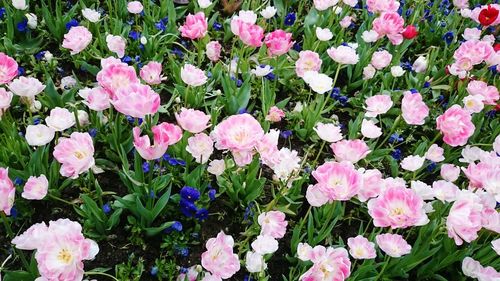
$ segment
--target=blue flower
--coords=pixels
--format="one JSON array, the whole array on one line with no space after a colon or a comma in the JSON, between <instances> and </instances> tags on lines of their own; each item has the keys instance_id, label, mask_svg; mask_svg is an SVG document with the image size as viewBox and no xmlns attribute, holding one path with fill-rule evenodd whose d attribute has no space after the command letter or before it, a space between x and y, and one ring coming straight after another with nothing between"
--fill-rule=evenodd
<instances>
[{"instance_id":1,"label":"blue flower","mask_svg":"<svg viewBox=\"0 0 500 281\"><path fill-rule=\"evenodd\" d=\"M497 65L493 65L493 66L488 67L488 70L492 72L492 74L496 75L498 73L497 69Z\"/></svg>"},{"instance_id":2,"label":"blue flower","mask_svg":"<svg viewBox=\"0 0 500 281\"><path fill-rule=\"evenodd\" d=\"M15 218L17 218L19 214L19 213L15 205L11 208L10 213L10 217Z\"/></svg>"},{"instance_id":3,"label":"blue flower","mask_svg":"<svg viewBox=\"0 0 500 281\"><path fill-rule=\"evenodd\" d=\"M150 166L148 162L144 162L142 165L142 169L144 173L148 173L150 170Z\"/></svg>"},{"instance_id":4,"label":"blue flower","mask_svg":"<svg viewBox=\"0 0 500 281\"><path fill-rule=\"evenodd\" d=\"M132 39L134 40L138 40L139 39L141 35L140 32L133 30L130 31L128 36Z\"/></svg>"},{"instance_id":5,"label":"blue flower","mask_svg":"<svg viewBox=\"0 0 500 281\"><path fill-rule=\"evenodd\" d=\"M200 192L196 189L192 187L186 186L184 186L180 191L180 197L191 202L193 202L197 201L200 197Z\"/></svg>"},{"instance_id":6,"label":"blue flower","mask_svg":"<svg viewBox=\"0 0 500 281\"><path fill-rule=\"evenodd\" d=\"M201 209L198 209L195 215L195 219L196 218L200 221L206 220L207 219L209 214L207 209L203 208L199 208Z\"/></svg>"},{"instance_id":7,"label":"blue flower","mask_svg":"<svg viewBox=\"0 0 500 281\"><path fill-rule=\"evenodd\" d=\"M185 274L188 273L188 268L184 267L180 267L179 271L180 271L181 274Z\"/></svg>"},{"instance_id":8,"label":"blue flower","mask_svg":"<svg viewBox=\"0 0 500 281\"><path fill-rule=\"evenodd\" d=\"M173 54L182 59L184 57L184 53L179 49L175 47L174 47L172 51L170 52Z\"/></svg>"},{"instance_id":9,"label":"blue flower","mask_svg":"<svg viewBox=\"0 0 500 281\"><path fill-rule=\"evenodd\" d=\"M246 108L242 108L238 110L238 114L243 114L248 113L248 112Z\"/></svg>"},{"instance_id":10,"label":"blue flower","mask_svg":"<svg viewBox=\"0 0 500 281\"><path fill-rule=\"evenodd\" d=\"M426 167L428 168L426 168L428 172L430 172L434 171L434 170L436 167L437 166L436 163L432 162Z\"/></svg>"},{"instance_id":11,"label":"blue flower","mask_svg":"<svg viewBox=\"0 0 500 281\"><path fill-rule=\"evenodd\" d=\"M160 21L156 23L155 24L155 28L159 30L164 31L166 30L166 28L165 24L161 21Z\"/></svg>"},{"instance_id":12,"label":"blue flower","mask_svg":"<svg viewBox=\"0 0 500 281\"><path fill-rule=\"evenodd\" d=\"M163 160L165 161L169 161L171 158L169 154L167 153L165 153L162 157Z\"/></svg>"},{"instance_id":13,"label":"blue flower","mask_svg":"<svg viewBox=\"0 0 500 281\"><path fill-rule=\"evenodd\" d=\"M402 156L402 151L399 149L394 149L394 150L391 154L392 158L396 160L401 160Z\"/></svg>"},{"instance_id":14,"label":"blue flower","mask_svg":"<svg viewBox=\"0 0 500 281\"><path fill-rule=\"evenodd\" d=\"M396 133L395 133L391 135L388 141L390 142L388 143L396 143L401 142L405 139Z\"/></svg>"},{"instance_id":15,"label":"blue flower","mask_svg":"<svg viewBox=\"0 0 500 281\"><path fill-rule=\"evenodd\" d=\"M27 19L24 19L24 20L18 23L17 22L17 27L18 31L23 32L25 32L27 29Z\"/></svg>"},{"instance_id":16,"label":"blue flower","mask_svg":"<svg viewBox=\"0 0 500 281\"><path fill-rule=\"evenodd\" d=\"M412 94L417 94L418 92L418 90L414 88L411 88L410 91Z\"/></svg>"},{"instance_id":17,"label":"blue flower","mask_svg":"<svg viewBox=\"0 0 500 281\"><path fill-rule=\"evenodd\" d=\"M253 217L254 213L252 209L253 205L253 202L251 202L246 208L244 214L244 221L246 221ZM250 224L253 222L249 221L249 225Z\"/></svg>"},{"instance_id":18,"label":"blue flower","mask_svg":"<svg viewBox=\"0 0 500 281\"><path fill-rule=\"evenodd\" d=\"M214 29L214 30L218 31L222 30L222 26L223 28L222 24L218 23L219 22L214 22L212 26Z\"/></svg>"},{"instance_id":19,"label":"blue flower","mask_svg":"<svg viewBox=\"0 0 500 281\"><path fill-rule=\"evenodd\" d=\"M443 40L447 43L445 44L450 45L452 42L454 38L454 34L453 31L449 31L445 33L442 38L443 38Z\"/></svg>"},{"instance_id":20,"label":"blue flower","mask_svg":"<svg viewBox=\"0 0 500 281\"><path fill-rule=\"evenodd\" d=\"M91 137L94 138L96 137L98 130L95 128L90 128L88 132Z\"/></svg>"},{"instance_id":21,"label":"blue flower","mask_svg":"<svg viewBox=\"0 0 500 281\"><path fill-rule=\"evenodd\" d=\"M408 61L404 61L406 62L401 62L400 65L403 69L409 71L413 70L412 64Z\"/></svg>"},{"instance_id":22,"label":"blue flower","mask_svg":"<svg viewBox=\"0 0 500 281\"><path fill-rule=\"evenodd\" d=\"M423 86L425 88L429 88L430 86L430 82L426 81Z\"/></svg>"},{"instance_id":23,"label":"blue flower","mask_svg":"<svg viewBox=\"0 0 500 281\"><path fill-rule=\"evenodd\" d=\"M37 125L40 124L41 120L40 118L34 118L33 121L33 125Z\"/></svg>"},{"instance_id":24,"label":"blue flower","mask_svg":"<svg viewBox=\"0 0 500 281\"><path fill-rule=\"evenodd\" d=\"M0 19L3 19L4 18L6 13L6 9L3 7L1 8L0 9Z\"/></svg>"},{"instance_id":25,"label":"blue flower","mask_svg":"<svg viewBox=\"0 0 500 281\"><path fill-rule=\"evenodd\" d=\"M302 45L301 47L300 43L296 42L293 46L292 48L296 51L299 52L302 50Z\"/></svg>"},{"instance_id":26,"label":"blue flower","mask_svg":"<svg viewBox=\"0 0 500 281\"><path fill-rule=\"evenodd\" d=\"M212 190L211 188L208 192L208 195L211 201L214 201L216 198L216 190L212 188Z\"/></svg>"},{"instance_id":27,"label":"blue flower","mask_svg":"<svg viewBox=\"0 0 500 281\"><path fill-rule=\"evenodd\" d=\"M17 177L13 180L15 181L13 182L14 184L19 186L23 184L24 182L21 178Z\"/></svg>"},{"instance_id":28,"label":"blue flower","mask_svg":"<svg viewBox=\"0 0 500 281\"><path fill-rule=\"evenodd\" d=\"M149 197L153 199L156 198L156 195L154 190L150 190L149 195Z\"/></svg>"},{"instance_id":29,"label":"blue flower","mask_svg":"<svg viewBox=\"0 0 500 281\"><path fill-rule=\"evenodd\" d=\"M36 60L41 60L43 59L46 52L47 51L41 51L37 53L34 55L34 56Z\"/></svg>"},{"instance_id":30,"label":"blue flower","mask_svg":"<svg viewBox=\"0 0 500 281\"><path fill-rule=\"evenodd\" d=\"M18 76L23 76L25 73L25 69L23 67L19 66L18 69Z\"/></svg>"},{"instance_id":31,"label":"blue flower","mask_svg":"<svg viewBox=\"0 0 500 281\"><path fill-rule=\"evenodd\" d=\"M180 203L180 210L182 213L184 215L189 218L193 216L197 211L198 210L195 204L192 202L183 198L182 197L179 203Z\"/></svg>"},{"instance_id":32,"label":"blue flower","mask_svg":"<svg viewBox=\"0 0 500 281\"><path fill-rule=\"evenodd\" d=\"M413 13L413 9L410 8L406 11L405 15L406 13L406 17L408 17Z\"/></svg>"},{"instance_id":33,"label":"blue flower","mask_svg":"<svg viewBox=\"0 0 500 281\"><path fill-rule=\"evenodd\" d=\"M285 18L284 24L288 26L289 26L293 25L296 20L296 16L295 13L291 12L292 13L288 13Z\"/></svg>"},{"instance_id":34,"label":"blue flower","mask_svg":"<svg viewBox=\"0 0 500 281\"><path fill-rule=\"evenodd\" d=\"M251 276L247 275L245 275L243 281L255 281Z\"/></svg>"},{"instance_id":35,"label":"blue flower","mask_svg":"<svg viewBox=\"0 0 500 281\"><path fill-rule=\"evenodd\" d=\"M264 76L265 78L271 81L274 81L275 79L275 74L271 72Z\"/></svg>"},{"instance_id":36,"label":"blue flower","mask_svg":"<svg viewBox=\"0 0 500 281\"><path fill-rule=\"evenodd\" d=\"M338 100L342 106L345 106L348 102L348 97L343 95L339 97Z\"/></svg>"},{"instance_id":37,"label":"blue flower","mask_svg":"<svg viewBox=\"0 0 500 281\"><path fill-rule=\"evenodd\" d=\"M162 17L161 22L165 25L167 25L169 20L168 16L167 16L163 18Z\"/></svg>"},{"instance_id":38,"label":"blue flower","mask_svg":"<svg viewBox=\"0 0 500 281\"><path fill-rule=\"evenodd\" d=\"M129 56L125 56L120 60L125 63L128 63L132 62L132 58Z\"/></svg>"},{"instance_id":39,"label":"blue flower","mask_svg":"<svg viewBox=\"0 0 500 281\"><path fill-rule=\"evenodd\" d=\"M150 271L150 273L152 276L156 276L158 272L158 268L157 266L153 266Z\"/></svg>"},{"instance_id":40,"label":"blue flower","mask_svg":"<svg viewBox=\"0 0 500 281\"><path fill-rule=\"evenodd\" d=\"M280 136L285 139L287 139L292 135L292 131L290 130L287 130L280 132Z\"/></svg>"},{"instance_id":41,"label":"blue flower","mask_svg":"<svg viewBox=\"0 0 500 281\"><path fill-rule=\"evenodd\" d=\"M332 89L330 95L330 97L334 99L338 99L340 96L340 88L336 87Z\"/></svg>"},{"instance_id":42,"label":"blue flower","mask_svg":"<svg viewBox=\"0 0 500 281\"><path fill-rule=\"evenodd\" d=\"M177 254L183 257L187 257L189 254L189 248L185 247L180 247L182 248L177 248L176 250Z\"/></svg>"},{"instance_id":43,"label":"blue flower","mask_svg":"<svg viewBox=\"0 0 500 281\"><path fill-rule=\"evenodd\" d=\"M496 115L496 110L491 110L487 112L486 115L488 118L494 118Z\"/></svg>"},{"instance_id":44,"label":"blue flower","mask_svg":"<svg viewBox=\"0 0 500 281\"><path fill-rule=\"evenodd\" d=\"M70 30L71 28L79 25L79 22L75 19L71 19L70 21L66 23L65 28L66 26L66 30Z\"/></svg>"},{"instance_id":45,"label":"blue flower","mask_svg":"<svg viewBox=\"0 0 500 281\"><path fill-rule=\"evenodd\" d=\"M111 207L109 203L107 203L103 205L102 208L102 209L105 214L109 214L111 211Z\"/></svg>"},{"instance_id":46,"label":"blue flower","mask_svg":"<svg viewBox=\"0 0 500 281\"><path fill-rule=\"evenodd\" d=\"M174 221L172 225L168 227L164 230L165 233L169 233L173 231L180 232L183 230L183 226L181 222L177 221Z\"/></svg>"}]
</instances>

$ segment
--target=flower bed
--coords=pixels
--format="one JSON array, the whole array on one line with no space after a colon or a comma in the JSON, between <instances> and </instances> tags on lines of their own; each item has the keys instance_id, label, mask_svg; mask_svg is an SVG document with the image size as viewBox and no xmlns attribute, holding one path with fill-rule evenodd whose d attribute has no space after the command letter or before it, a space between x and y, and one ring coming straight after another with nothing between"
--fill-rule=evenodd
<instances>
[{"instance_id":1,"label":"flower bed","mask_svg":"<svg viewBox=\"0 0 500 281\"><path fill-rule=\"evenodd\" d=\"M500 140L498 74L500 70L499 5L464 0L444 1L402 0L341 0L287 1L283 0L111 1L14 0L1 2L0 29L4 35L0 45L0 241L0 281L155 280L459 280L500 281L500 213Z\"/></svg>"}]
</instances>

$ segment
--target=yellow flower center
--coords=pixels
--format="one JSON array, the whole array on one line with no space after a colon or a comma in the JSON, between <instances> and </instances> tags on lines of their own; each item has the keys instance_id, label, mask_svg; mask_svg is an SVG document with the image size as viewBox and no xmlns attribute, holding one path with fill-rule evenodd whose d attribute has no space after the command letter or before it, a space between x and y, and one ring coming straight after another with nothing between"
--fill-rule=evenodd
<instances>
[{"instance_id":1,"label":"yellow flower center","mask_svg":"<svg viewBox=\"0 0 500 281\"><path fill-rule=\"evenodd\" d=\"M68 264L70 264L72 262L73 258L69 250L65 249L62 249L58 254L57 259L63 263Z\"/></svg>"}]
</instances>

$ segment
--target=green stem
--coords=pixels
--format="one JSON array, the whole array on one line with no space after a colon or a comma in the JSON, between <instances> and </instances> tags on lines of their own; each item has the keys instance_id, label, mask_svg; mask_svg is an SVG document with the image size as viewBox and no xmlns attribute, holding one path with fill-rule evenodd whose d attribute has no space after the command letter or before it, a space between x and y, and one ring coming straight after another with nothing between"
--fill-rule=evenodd
<instances>
[{"instance_id":1,"label":"green stem","mask_svg":"<svg viewBox=\"0 0 500 281\"><path fill-rule=\"evenodd\" d=\"M109 274L102 272L86 272L83 274L88 275L99 275L108 277L116 281L120 281L120 280Z\"/></svg>"},{"instance_id":2,"label":"green stem","mask_svg":"<svg viewBox=\"0 0 500 281\"><path fill-rule=\"evenodd\" d=\"M68 201L63 199L51 194L49 194L47 195L51 198L59 201L70 205L74 205L74 203Z\"/></svg>"},{"instance_id":3,"label":"green stem","mask_svg":"<svg viewBox=\"0 0 500 281\"><path fill-rule=\"evenodd\" d=\"M319 158L322 152L326 142L327 141L323 141L320 147L320 149L314 161L312 166L315 167L315 165L316 165Z\"/></svg>"},{"instance_id":4,"label":"green stem","mask_svg":"<svg viewBox=\"0 0 500 281\"><path fill-rule=\"evenodd\" d=\"M0 215L4 224L6 230L10 238L14 238L16 236L15 235L8 221L6 214L2 211L0 211ZM14 249L14 250L20 258L26 270L29 270L30 268L29 264L26 259L23 253L15 248Z\"/></svg>"}]
</instances>

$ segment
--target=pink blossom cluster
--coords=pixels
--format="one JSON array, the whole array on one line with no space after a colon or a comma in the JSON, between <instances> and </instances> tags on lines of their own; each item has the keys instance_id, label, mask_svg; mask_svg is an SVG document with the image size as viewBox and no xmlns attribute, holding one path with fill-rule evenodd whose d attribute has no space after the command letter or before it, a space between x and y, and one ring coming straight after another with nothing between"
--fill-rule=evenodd
<instances>
[{"instance_id":1,"label":"pink blossom cluster","mask_svg":"<svg viewBox=\"0 0 500 281\"><path fill-rule=\"evenodd\" d=\"M298 279L301 280L329 280L342 281L347 279L351 273L350 266L351 268L351 263L349 259L347 250L343 248L324 247L320 245L312 247L306 243L299 243L298 245L297 252L298 258L303 261L311 261L314 265Z\"/></svg>"}]
</instances>

